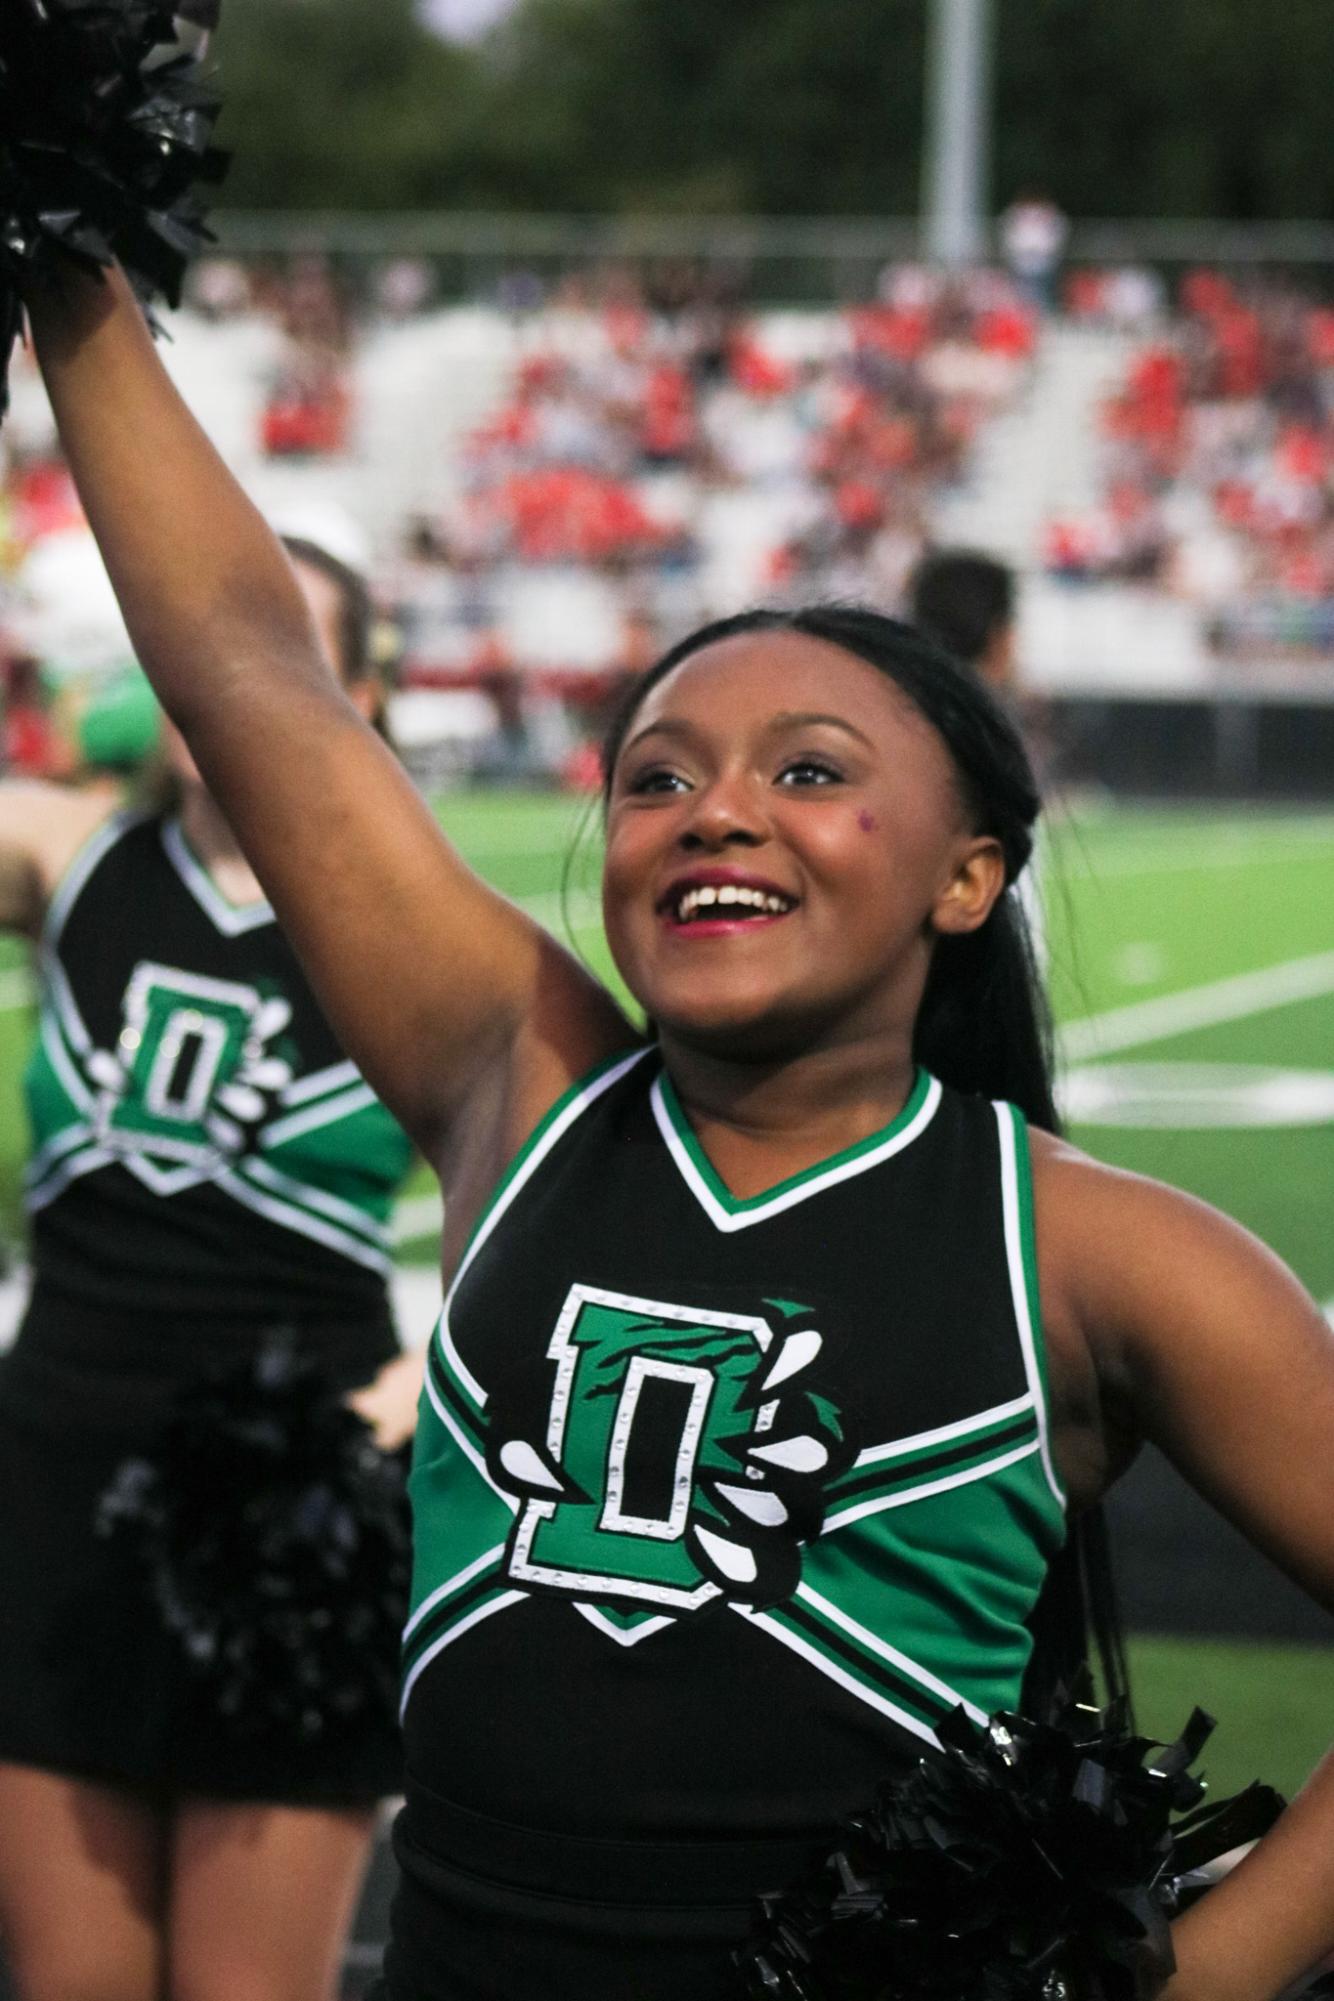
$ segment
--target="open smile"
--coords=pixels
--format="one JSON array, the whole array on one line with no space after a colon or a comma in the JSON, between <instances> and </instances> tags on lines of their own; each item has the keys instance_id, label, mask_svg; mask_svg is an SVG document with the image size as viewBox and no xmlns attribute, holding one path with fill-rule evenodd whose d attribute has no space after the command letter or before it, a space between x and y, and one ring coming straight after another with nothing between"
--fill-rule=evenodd
<instances>
[{"instance_id":1,"label":"open smile","mask_svg":"<svg viewBox=\"0 0 1334 2001\"><path fill-rule=\"evenodd\" d=\"M688 932L696 937L714 936L768 925L786 918L797 907L798 899L772 884L758 880L700 874L678 880L657 903L659 917L673 932Z\"/></svg>"}]
</instances>

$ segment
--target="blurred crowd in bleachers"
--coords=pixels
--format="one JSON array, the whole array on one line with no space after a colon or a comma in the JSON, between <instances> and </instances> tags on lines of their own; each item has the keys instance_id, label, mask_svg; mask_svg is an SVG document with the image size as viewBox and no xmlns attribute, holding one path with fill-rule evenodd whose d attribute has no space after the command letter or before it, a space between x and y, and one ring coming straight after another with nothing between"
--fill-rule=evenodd
<instances>
[{"instance_id":1,"label":"blurred crowd in bleachers","mask_svg":"<svg viewBox=\"0 0 1334 2001\"><path fill-rule=\"evenodd\" d=\"M895 269L875 301L845 312L747 314L708 292L663 310L621 275L600 300L565 298L529 319L509 394L464 441L454 495L432 515L417 518L395 579L412 673L442 680L517 666L590 695L648 660L668 636L756 597L857 595L897 604L907 573L928 540L933 500L964 477L977 432L1023 381L1035 340L1034 316L1005 279L984 271L950 283L921 270Z\"/></svg>"},{"instance_id":2,"label":"blurred crowd in bleachers","mask_svg":"<svg viewBox=\"0 0 1334 2001\"><path fill-rule=\"evenodd\" d=\"M1196 609L1215 659L1305 661L1334 653L1334 311L1283 283L1194 271L1172 289L1150 269L1076 270L1055 283L1013 267L946 274L913 264L890 265L858 301L835 308L760 310L746 306L736 272L679 262L641 271L615 264L550 278L513 270L495 282L483 321L497 342L486 398L447 449L429 401L413 417L438 460L435 478L391 526L375 524L376 586L397 624L406 686L473 697L475 729L490 736L498 770L573 759L622 682L689 625L757 600L866 597L894 610L949 501L969 492L989 428L1031 395L1045 323L1118 343L1118 387L1101 412L1101 480L1095 503L1046 520L1032 564L1074 595L1115 585ZM248 416L255 455L273 465L358 470L368 453L358 405L374 340L386 331L443 325L430 261L400 256L350 274L313 254L279 262L206 261L193 276L192 309L212 330L263 328L258 389ZM13 415L0 436L0 584L40 572L39 553L79 526L78 506L41 416L30 362L18 361ZM0 641L8 652L7 758L30 769L58 769L63 753L28 630L0 604ZM534 750L532 717L546 695L575 720ZM60 646L78 655L65 616ZM57 682L81 670L55 661Z\"/></svg>"},{"instance_id":3,"label":"blurred crowd in bleachers","mask_svg":"<svg viewBox=\"0 0 1334 2001\"><path fill-rule=\"evenodd\" d=\"M1334 641L1334 311L1284 283L1238 283L1203 269L1183 279L1175 314L1134 350L1122 384L1102 412L1105 443L1103 493L1095 510L1049 523L1044 554L1048 572L1075 582L1119 580L1155 586L1200 607L1215 651L1235 659L1329 655Z\"/></svg>"}]
</instances>

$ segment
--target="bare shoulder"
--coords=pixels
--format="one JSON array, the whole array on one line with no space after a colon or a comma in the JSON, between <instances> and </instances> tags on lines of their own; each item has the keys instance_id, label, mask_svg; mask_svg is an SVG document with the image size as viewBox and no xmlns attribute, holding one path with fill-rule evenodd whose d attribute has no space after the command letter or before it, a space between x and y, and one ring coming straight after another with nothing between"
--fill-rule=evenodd
<instances>
[{"instance_id":1,"label":"bare shoulder","mask_svg":"<svg viewBox=\"0 0 1334 2001\"><path fill-rule=\"evenodd\" d=\"M1206 1317L1224 1304L1234 1310L1237 1298L1315 1309L1284 1262L1249 1230L1206 1202L1168 1184L1097 1161L1065 1141L1035 1131L1032 1141L1035 1216L1050 1273L1061 1294L1077 1307L1090 1335L1104 1346L1115 1337L1132 1338L1137 1328L1162 1326L1179 1312Z\"/></svg>"},{"instance_id":2,"label":"bare shoulder","mask_svg":"<svg viewBox=\"0 0 1334 2001\"><path fill-rule=\"evenodd\" d=\"M1088 1469L1085 1494L1099 1493L1144 1438L1160 1446L1198 1488L1327 1603L1334 1586L1334 1333L1297 1278L1276 1254L1236 1221L1181 1190L1098 1163L1064 1142L1034 1134L1034 1203L1044 1314L1054 1367L1086 1400L1068 1424L1074 1465Z\"/></svg>"},{"instance_id":3,"label":"bare shoulder","mask_svg":"<svg viewBox=\"0 0 1334 2001\"><path fill-rule=\"evenodd\" d=\"M75 788L37 780L8 779L0 783L0 926L32 933L38 929L52 893L84 844L118 807L118 795L107 787Z\"/></svg>"}]
</instances>

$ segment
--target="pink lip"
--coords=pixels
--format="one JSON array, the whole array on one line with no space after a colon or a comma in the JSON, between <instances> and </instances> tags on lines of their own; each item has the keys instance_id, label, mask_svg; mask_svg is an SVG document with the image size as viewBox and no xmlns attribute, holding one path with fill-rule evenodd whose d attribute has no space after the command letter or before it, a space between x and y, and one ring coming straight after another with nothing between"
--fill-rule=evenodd
<instances>
[{"instance_id":1,"label":"pink lip","mask_svg":"<svg viewBox=\"0 0 1334 2001\"><path fill-rule=\"evenodd\" d=\"M682 896L691 889L730 886L749 888L764 894L784 897L795 909L799 899L780 885L742 870L713 867L695 870L674 880L657 904L659 919L674 936L687 934L700 939L714 938L768 927L791 915L791 909L778 913L758 913L745 917L698 917L679 923L673 914Z\"/></svg>"}]
</instances>

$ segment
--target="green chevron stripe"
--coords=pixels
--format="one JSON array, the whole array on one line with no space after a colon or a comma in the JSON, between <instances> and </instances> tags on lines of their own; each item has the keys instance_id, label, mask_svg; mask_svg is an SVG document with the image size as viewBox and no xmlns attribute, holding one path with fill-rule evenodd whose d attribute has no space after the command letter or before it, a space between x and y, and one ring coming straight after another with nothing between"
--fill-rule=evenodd
<instances>
[{"instance_id":1,"label":"green chevron stripe","mask_svg":"<svg viewBox=\"0 0 1334 2001\"><path fill-rule=\"evenodd\" d=\"M450 1364L438 1341L432 1339L428 1351L427 1367L432 1382L442 1401L479 1450L483 1450L487 1421L467 1389Z\"/></svg>"},{"instance_id":2,"label":"green chevron stripe","mask_svg":"<svg viewBox=\"0 0 1334 2001\"><path fill-rule=\"evenodd\" d=\"M951 1692L940 1693L912 1671L912 1664L894 1658L868 1633L833 1617L818 1598L804 1588L786 1604L752 1616L752 1621L787 1643L817 1667L844 1683L850 1682L875 1706L887 1709L929 1733L958 1706L959 1699Z\"/></svg>"},{"instance_id":3,"label":"green chevron stripe","mask_svg":"<svg viewBox=\"0 0 1334 2001\"><path fill-rule=\"evenodd\" d=\"M1036 1411L1031 1408L957 1437L939 1439L902 1453L878 1448L862 1453L852 1467L830 1486L827 1512L831 1517L850 1505L876 1499L885 1500L941 1480L975 1473L1012 1452L1037 1443L1038 1429Z\"/></svg>"}]
</instances>

